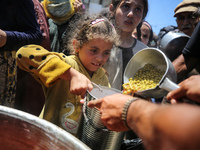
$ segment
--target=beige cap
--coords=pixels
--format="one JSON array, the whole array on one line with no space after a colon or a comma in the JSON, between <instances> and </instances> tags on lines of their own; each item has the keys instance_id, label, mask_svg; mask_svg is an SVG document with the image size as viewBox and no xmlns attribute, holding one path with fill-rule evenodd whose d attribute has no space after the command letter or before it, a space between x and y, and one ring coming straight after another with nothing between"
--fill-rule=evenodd
<instances>
[{"instance_id":1,"label":"beige cap","mask_svg":"<svg viewBox=\"0 0 200 150\"><path fill-rule=\"evenodd\" d=\"M195 12L198 8L199 6L200 8L200 0L184 0L179 4L178 5L174 10L174 14L175 12L174 16L175 18L177 14L184 12Z\"/></svg>"}]
</instances>

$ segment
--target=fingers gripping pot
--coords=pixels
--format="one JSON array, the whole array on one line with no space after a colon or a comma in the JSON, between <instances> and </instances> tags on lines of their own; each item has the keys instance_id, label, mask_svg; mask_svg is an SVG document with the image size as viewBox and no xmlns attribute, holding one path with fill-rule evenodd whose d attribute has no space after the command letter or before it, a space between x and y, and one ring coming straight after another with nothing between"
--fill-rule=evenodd
<instances>
[{"instance_id":1,"label":"fingers gripping pot","mask_svg":"<svg viewBox=\"0 0 200 150\"><path fill-rule=\"evenodd\" d=\"M156 87L151 89L140 91L135 92L136 95L146 98L160 98L166 95L168 92L169 91L179 88L180 87L176 84L177 80L177 75L175 69L172 64L170 60L167 57L161 50L154 48L145 48L134 55L131 59L127 65L125 69L124 76L124 83L130 82L129 81L130 78L134 78L134 76L138 71L140 69L144 67L144 65L149 63L151 64L158 69L164 70L165 72L161 79Z\"/></svg>"},{"instance_id":2,"label":"fingers gripping pot","mask_svg":"<svg viewBox=\"0 0 200 150\"><path fill-rule=\"evenodd\" d=\"M83 108L83 113L84 117L82 117L82 121L83 121L82 125L80 125L78 132L78 138L84 143L92 149L99 150L109 150L113 149L114 150L118 150L120 147L122 143L124 135L124 132L119 132L109 131L103 124L101 120L101 116L100 112L101 111L96 108L91 108L87 107L87 103L92 100L105 97L106 96L118 93L122 93L122 92L116 89L111 88L103 86L99 86L93 83L94 87L92 91L86 93L85 102Z\"/></svg>"}]
</instances>

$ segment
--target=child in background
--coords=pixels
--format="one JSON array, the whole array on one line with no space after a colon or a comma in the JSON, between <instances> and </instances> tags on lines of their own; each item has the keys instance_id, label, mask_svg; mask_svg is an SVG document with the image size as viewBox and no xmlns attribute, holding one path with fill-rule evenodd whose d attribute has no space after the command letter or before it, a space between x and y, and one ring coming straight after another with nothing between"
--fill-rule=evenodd
<instances>
[{"instance_id":1,"label":"child in background","mask_svg":"<svg viewBox=\"0 0 200 150\"><path fill-rule=\"evenodd\" d=\"M40 116L41 117L63 128L71 134L76 135L78 127L80 122L82 110L82 105L80 104L81 96L78 96L71 93L69 88L70 84L65 78L66 65L69 64L73 68L83 74L91 81L99 85L105 86L109 86L108 79L106 73L102 67L108 59L113 45L118 43L117 33L115 29L108 19L104 18L92 18L87 17L86 19L80 20L76 24L80 26L77 26L73 23L75 30L72 29L74 37L72 38L71 47L74 51L76 55L67 56L62 53L52 52L47 51L43 47L36 45L31 45L25 46L19 49L17 53L17 61L20 68L25 70L31 73L43 86L46 99L45 105L42 112ZM80 95L78 92L74 91L76 94ZM82 94L82 99L84 96Z\"/></svg>"},{"instance_id":2,"label":"child in background","mask_svg":"<svg viewBox=\"0 0 200 150\"><path fill-rule=\"evenodd\" d=\"M82 17L85 11L85 8L81 0L44 0L42 3L44 7L44 9L47 15L50 27L50 36L51 50L55 52L61 52L65 53L66 56L70 55L69 51L71 50L67 49L66 49L65 45L70 39L71 35L69 34L68 34L71 29L69 27L70 23L77 19L78 18Z\"/></svg>"},{"instance_id":3,"label":"child in background","mask_svg":"<svg viewBox=\"0 0 200 150\"><path fill-rule=\"evenodd\" d=\"M132 32L134 38L138 39L140 41L145 44L145 45L150 46L150 42L152 41L153 37L153 31L151 25L146 21L141 21L143 22L139 24L135 30L134 28L133 34Z\"/></svg>"},{"instance_id":4,"label":"child in background","mask_svg":"<svg viewBox=\"0 0 200 150\"><path fill-rule=\"evenodd\" d=\"M104 66L109 75L109 81L111 85L112 88L116 88L117 89L122 90L122 84L124 83L123 78L124 71L129 60L139 51L145 48L147 48L147 46L138 40L134 39L132 35L133 30L143 21L147 14L148 10L148 0L112 0L112 1L109 8L110 8L111 15L113 22L118 30L118 32L120 36L120 44L118 47L114 47L111 53L110 57L108 61ZM126 139L138 139L136 135L131 131L126 133ZM126 142L125 140L125 147L127 147ZM131 147L127 148L128 149Z\"/></svg>"},{"instance_id":5,"label":"child in background","mask_svg":"<svg viewBox=\"0 0 200 150\"><path fill-rule=\"evenodd\" d=\"M122 90L123 78L123 74L126 66L129 61L132 57L134 55L139 51L147 47L146 45L132 37L132 32L145 17L148 11L148 1L146 0L112 0L112 2L110 5L110 9L111 15L113 22L118 30L120 36L120 40L121 44L117 47L116 47L112 50L111 55L108 61L104 66L109 75L109 81L112 87L117 89Z\"/></svg>"}]
</instances>

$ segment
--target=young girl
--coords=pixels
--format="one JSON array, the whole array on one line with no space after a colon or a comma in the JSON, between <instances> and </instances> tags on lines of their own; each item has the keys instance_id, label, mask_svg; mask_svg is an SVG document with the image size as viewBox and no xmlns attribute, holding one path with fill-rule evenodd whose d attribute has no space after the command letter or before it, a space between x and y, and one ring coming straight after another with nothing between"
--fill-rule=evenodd
<instances>
[{"instance_id":1,"label":"young girl","mask_svg":"<svg viewBox=\"0 0 200 150\"><path fill-rule=\"evenodd\" d=\"M142 49L147 47L146 45L132 37L132 32L145 17L147 15L148 9L148 1L146 0L112 0L112 2L110 5L110 10L112 19L116 27L119 31L121 45L117 47L114 47L111 53L111 55L108 61L104 66L109 75L109 81L111 85L111 87L121 90L122 88L123 80L123 76L124 70L127 64L134 54L135 54Z\"/></svg>"},{"instance_id":2,"label":"young girl","mask_svg":"<svg viewBox=\"0 0 200 150\"><path fill-rule=\"evenodd\" d=\"M151 25L146 21L141 21L143 22L139 24L136 29L135 28L132 34L133 36L134 37L146 45L150 46L150 42L152 41L153 37L153 31Z\"/></svg>"},{"instance_id":3,"label":"young girl","mask_svg":"<svg viewBox=\"0 0 200 150\"><path fill-rule=\"evenodd\" d=\"M18 66L23 69L29 72L43 85L46 98L45 105L42 112L40 116L41 117L63 128L67 131L76 136L77 131L80 121L82 105L80 103L81 96L78 96L71 93L69 87L70 86L68 81L64 80L65 78L66 65L68 64L78 71L83 74L91 81L99 85L105 86L109 86L108 79L106 73L102 67L108 59L113 45L117 44L117 34L112 24L105 18L88 18L85 20L80 20L77 24L79 25L76 31L74 31L72 41L72 48L74 49L75 55L67 56L61 53L49 52L42 47L37 45L30 45L22 47L17 53L17 58ZM79 95L81 95L75 91L73 92Z\"/></svg>"},{"instance_id":4,"label":"young girl","mask_svg":"<svg viewBox=\"0 0 200 150\"><path fill-rule=\"evenodd\" d=\"M120 42L121 42L120 46L116 47L115 46L111 52L111 53L110 57L108 61L104 66L109 75L109 81L111 85L112 88L116 88L117 89L122 90L123 78L124 71L127 64L132 57L139 51L147 47L146 45L132 37L132 33L133 31L138 25L146 16L148 11L148 0L112 0L112 2L110 5L110 10L112 19L115 25L118 30L120 37ZM137 134L136 136L132 131L126 133L126 139L132 139L137 138ZM125 144L127 143L126 141Z\"/></svg>"}]
</instances>

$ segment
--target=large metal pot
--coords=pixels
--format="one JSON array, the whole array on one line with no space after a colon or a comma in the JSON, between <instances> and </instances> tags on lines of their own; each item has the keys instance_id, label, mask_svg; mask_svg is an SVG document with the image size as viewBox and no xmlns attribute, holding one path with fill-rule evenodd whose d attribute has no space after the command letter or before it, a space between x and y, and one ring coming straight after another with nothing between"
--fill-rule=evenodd
<instances>
[{"instance_id":1,"label":"large metal pot","mask_svg":"<svg viewBox=\"0 0 200 150\"><path fill-rule=\"evenodd\" d=\"M161 40L159 45L159 49L163 51L170 60L172 61L178 57L182 52L183 49L190 38L189 36L182 32L178 31L169 31L168 33L163 36Z\"/></svg>"},{"instance_id":2,"label":"large metal pot","mask_svg":"<svg viewBox=\"0 0 200 150\"><path fill-rule=\"evenodd\" d=\"M5 150L90 150L90 148L83 143L72 135L64 130L49 122L32 115L24 112L3 106L0 106L0 149Z\"/></svg>"},{"instance_id":3,"label":"large metal pot","mask_svg":"<svg viewBox=\"0 0 200 150\"><path fill-rule=\"evenodd\" d=\"M173 90L180 87L176 84L177 79L177 75L175 70L171 62L161 50L154 48L145 48L134 55L131 59L127 65L125 69L124 76L124 83L130 82L129 81L130 78L134 78L135 73L137 73L139 69L143 68L145 64L149 63L153 65L155 67L162 70L165 70L165 72L162 78L159 83L160 84L153 89L151 89L135 92L136 95L146 98L160 98L166 95L168 92L169 91Z\"/></svg>"}]
</instances>

